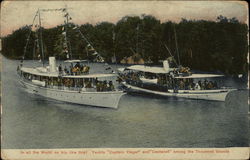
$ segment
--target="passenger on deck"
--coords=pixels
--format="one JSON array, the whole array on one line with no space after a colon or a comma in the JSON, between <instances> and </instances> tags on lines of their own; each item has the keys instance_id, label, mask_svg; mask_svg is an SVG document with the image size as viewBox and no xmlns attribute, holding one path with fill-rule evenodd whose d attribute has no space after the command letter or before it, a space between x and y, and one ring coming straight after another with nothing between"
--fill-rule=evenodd
<instances>
[{"instance_id":1,"label":"passenger on deck","mask_svg":"<svg viewBox=\"0 0 250 160\"><path fill-rule=\"evenodd\" d=\"M196 89L194 90L201 90L201 87L199 83L200 82L196 83L194 88Z\"/></svg>"},{"instance_id":2,"label":"passenger on deck","mask_svg":"<svg viewBox=\"0 0 250 160\"><path fill-rule=\"evenodd\" d=\"M114 91L115 89L112 81L109 81L109 89L110 91Z\"/></svg>"},{"instance_id":3,"label":"passenger on deck","mask_svg":"<svg viewBox=\"0 0 250 160\"><path fill-rule=\"evenodd\" d=\"M93 84L96 85L97 85L98 81L98 78L95 78Z\"/></svg>"},{"instance_id":4,"label":"passenger on deck","mask_svg":"<svg viewBox=\"0 0 250 160\"><path fill-rule=\"evenodd\" d=\"M185 89L185 84L183 80L180 80L179 83L179 88L181 89Z\"/></svg>"},{"instance_id":5,"label":"passenger on deck","mask_svg":"<svg viewBox=\"0 0 250 160\"><path fill-rule=\"evenodd\" d=\"M99 81L98 81L96 85L96 90L99 92L101 89L101 85Z\"/></svg>"},{"instance_id":6,"label":"passenger on deck","mask_svg":"<svg viewBox=\"0 0 250 160\"><path fill-rule=\"evenodd\" d=\"M213 89L214 88L213 83L212 81L209 81L207 85L207 89Z\"/></svg>"},{"instance_id":7,"label":"passenger on deck","mask_svg":"<svg viewBox=\"0 0 250 160\"><path fill-rule=\"evenodd\" d=\"M66 74L68 74L68 70L66 66L65 65L64 72Z\"/></svg>"},{"instance_id":8,"label":"passenger on deck","mask_svg":"<svg viewBox=\"0 0 250 160\"><path fill-rule=\"evenodd\" d=\"M85 65L82 67L82 72L85 73L89 73L89 71L90 67Z\"/></svg>"},{"instance_id":9,"label":"passenger on deck","mask_svg":"<svg viewBox=\"0 0 250 160\"><path fill-rule=\"evenodd\" d=\"M65 79L65 85L66 87L70 87L70 79L66 78L68 79Z\"/></svg>"},{"instance_id":10,"label":"passenger on deck","mask_svg":"<svg viewBox=\"0 0 250 160\"><path fill-rule=\"evenodd\" d=\"M179 90L178 84L179 83L175 81L173 85L175 87L173 89L174 93L178 93L178 88Z\"/></svg>"},{"instance_id":11,"label":"passenger on deck","mask_svg":"<svg viewBox=\"0 0 250 160\"><path fill-rule=\"evenodd\" d=\"M207 79L205 79L204 84L204 89L208 89L208 83Z\"/></svg>"},{"instance_id":12,"label":"passenger on deck","mask_svg":"<svg viewBox=\"0 0 250 160\"><path fill-rule=\"evenodd\" d=\"M80 68L80 64L81 63L77 62L74 67L76 68Z\"/></svg>"},{"instance_id":13,"label":"passenger on deck","mask_svg":"<svg viewBox=\"0 0 250 160\"><path fill-rule=\"evenodd\" d=\"M107 81L105 80L103 83L103 91L107 91L108 87L107 85Z\"/></svg>"},{"instance_id":14,"label":"passenger on deck","mask_svg":"<svg viewBox=\"0 0 250 160\"><path fill-rule=\"evenodd\" d=\"M123 76L125 75L120 75L118 76L116 81L120 84L123 80L123 79L127 79Z\"/></svg>"},{"instance_id":15,"label":"passenger on deck","mask_svg":"<svg viewBox=\"0 0 250 160\"><path fill-rule=\"evenodd\" d=\"M103 91L103 83L104 82L100 81L100 91Z\"/></svg>"},{"instance_id":16,"label":"passenger on deck","mask_svg":"<svg viewBox=\"0 0 250 160\"><path fill-rule=\"evenodd\" d=\"M62 72L62 68L61 63L58 68L59 73L61 74Z\"/></svg>"},{"instance_id":17,"label":"passenger on deck","mask_svg":"<svg viewBox=\"0 0 250 160\"><path fill-rule=\"evenodd\" d=\"M85 88L92 88L91 82L90 81L86 81L85 84Z\"/></svg>"},{"instance_id":18,"label":"passenger on deck","mask_svg":"<svg viewBox=\"0 0 250 160\"><path fill-rule=\"evenodd\" d=\"M198 83L200 87L200 89L202 89L201 86L202 88L202 83L199 79Z\"/></svg>"}]
</instances>

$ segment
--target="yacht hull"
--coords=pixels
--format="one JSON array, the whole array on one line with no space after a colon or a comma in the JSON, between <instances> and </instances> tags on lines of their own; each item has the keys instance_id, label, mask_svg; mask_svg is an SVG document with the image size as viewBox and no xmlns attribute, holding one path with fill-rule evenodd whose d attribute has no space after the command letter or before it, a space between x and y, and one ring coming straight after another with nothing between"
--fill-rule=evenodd
<instances>
[{"instance_id":1,"label":"yacht hull","mask_svg":"<svg viewBox=\"0 0 250 160\"><path fill-rule=\"evenodd\" d=\"M173 90L169 90L168 92L155 91L147 89L142 88L128 84L124 82L123 81L123 85L128 88L128 92L138 92L152 94L163 96L176 97L192 99L210 100L215 101L225 101L227 94L231 91L236 89L226 89L208 90L179 90L178 93L174 93L174 91Z\"/></svg>"},{"instance_id":2,"label":"yacht hull","mask_svg":"<svg viewBox=\"0 0 250 160\"><path fill-rule=\"evenodd\" d=\"M90 92L80 91L64 90L53 88L47 88L40 86L35 85L31 83L20 80L20 82L27 92L35 94L41 96L61 101L78 104L102 107L113 108L118 108L118 106L120 99L125 93L123 91L119 91L99 92Z\"/></svg>"}]
</instances>

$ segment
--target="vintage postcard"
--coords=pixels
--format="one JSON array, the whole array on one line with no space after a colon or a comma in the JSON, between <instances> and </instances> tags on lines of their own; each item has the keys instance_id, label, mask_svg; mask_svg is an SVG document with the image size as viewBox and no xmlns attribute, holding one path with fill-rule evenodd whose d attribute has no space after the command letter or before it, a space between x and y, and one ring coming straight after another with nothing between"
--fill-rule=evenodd
<instances>
[{"instance_id":1,"label":"vintage postcard","mask_svg":"<svg viewBox=\"0 0 250 160\"><path fill-rule=\"evenodd\" d=\"M248 38L249 34L248 5L246 1L8 1L1 2L1 128L1 159L155 159L249 159L249 136L248 75L249 65Z\"/></svg>"}]
</instances>

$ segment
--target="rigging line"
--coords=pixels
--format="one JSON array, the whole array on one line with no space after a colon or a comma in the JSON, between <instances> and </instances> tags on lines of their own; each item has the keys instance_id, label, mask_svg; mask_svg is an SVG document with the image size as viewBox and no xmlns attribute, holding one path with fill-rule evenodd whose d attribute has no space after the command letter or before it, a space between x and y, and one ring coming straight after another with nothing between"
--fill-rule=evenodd
<instances>
[{"instance_id":1,"label":"rigging line","mask_svg":"<svg viewBox=\"0 0 250 160\"><path fill-rule=\"evenodd\" d=\"M33 19L32 23L28 37L24 48L24 53L22 58L24 61L24 58L26 54L27 48L29 41L32 31L32 27L34 24L35 20L38 15L38 9Z\"/></svg>"},{"instance_id":2,"label":"rigging line","mask_svg":"<svg viewBox=\"0 0 250 160\"><path fill-rule=\"evenodd\" d=\"M36 50L35 52L36 49L36 44L37 46L36 41L37 40L35 40L33 48L33 59L35 58L35 54Z\"/></svg>"},{"instance_id":3,"label":"rigging line","mask_svg":"<svg viewBox=\"0 0 250 160\"><path fill-rule=\"evenodd\" d=\"M77 29L83 39L96 51L96 50L93 46L83 34L80 30L79 27L76 26Z\"/></svg>"},{"instance_id":4,"label":"rigging line","mask_svg":"<svg viewBox=\"0 0 250 160\"><path fill-rule=\"evenodd\" d=\"M93 48L94 48L92 45L82 33L79 28L79 27L76 26L76 28L80 34L83 39ZM88 49L86 50L87 52L87 56L89 59ZM89 62L88 60L88 64L89 66ZM94 50L96 51L95 48Z\"/></svg>"},{"instance_id":5,"label":"rigging line","mask_svg":"<svg viewBox=\"0 0 250 160\"><path fill-rule=\"evenodd\" d=\"M160 42L167 50L169 53L172 58L173 56L170 50L167 46L166 43Z\"/></svg>"},{"instance_id":6,"label":"rigging line","mask_svg":"<svg viewBox=\"0 0 250 160\"><path fill-rule=\"evenodd\" d=\"M113 45L114 55L116 66L117 69L117 63L116 52L116 48L115 44L116 40L116 35L114 30L114 26L113 28L112 35Z\"/></svg>"},{"instance_id":7,"label":"rigging line","mask_svg":"<svg viewBox=\"0 0 250 160\"><path fill-rule=\"evenodd\" d=\"M82 33L78 27L77 28L78 31L82 37L90 46L94 48L92 45Z\"/></svg>"},{"instance_id":8,"label":"rigging line","mask_svg":"<svg viewBox=\"0 0 250 160\"><path fill-rule=\"evenodd\" d=\"M64 7L63 11L66 13L64 17L66 18L65 29L65 37L67 46L69 49L70 59L72 59L72 51L70 41L69 41L67 36L68 34L67 33L69 25L69 14L66 7L65 9Z\"/></svg>"},{"instance_id":9,"label":"rigging line","mask_svg":"<svg viewBox=\"0 0 250 160\"><path fill-rule=\"evenodd\" d=\"M42 33L41 25L41 21L40 12L38 8L39 23L39 27L41 28L39 28L40 34L40 39L41 37L40 43L41 47L42 59L43 67L44 65L44 56L45 58L43 47Z\"/></svg>"},{"instance_id":10,"label":"rigging line","mask_svg":"<svg viewBox=\"0 0 250 160\"><path fill-rule=\"evenodd\" d=\"M170 51L166 44L164 44L165 47L168 51L171 56L172 58L173 56Z\"/></svg>"},{"instance_id":11,"label":"rigging line","mask_svg":"<svg viewBox=\"0 0 250 160\"><path fill-rule=\"evenodd\" d=\"M173 56L172 55L169 48L168 48L166 44L164 44L165 47L168 51L172 58L173 57L174 58L174 56ZM178 65L175 59L173 60L176 65L178 66Z\"/></svg>"}]
</instances>

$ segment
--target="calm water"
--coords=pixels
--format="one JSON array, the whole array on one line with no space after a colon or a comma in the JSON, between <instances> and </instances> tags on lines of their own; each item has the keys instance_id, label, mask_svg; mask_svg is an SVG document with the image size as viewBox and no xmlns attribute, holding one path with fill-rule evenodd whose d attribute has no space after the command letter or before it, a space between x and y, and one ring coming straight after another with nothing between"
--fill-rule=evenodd
<instances>
[{"instance_id":1,"label":"calm water","mask_svg":"<svg viewBox=\"0 0 250 160\"><path fill-rule=\"evenodd\" d=\"M248 139L249 135L248 128L248 118L247 91L236 91L229 94L226 102L215 102L199 100L193 100L166 98L159 98L134 95L126 95L122 97L119 106L118 110L78 105L64 103L47 99L27 93L20 87L16 73L16 69L18 61L7 60L2 58L3 68L1 75L2 81L2 102L3 106L2 111L2 147L12 149L45 148L94 148L103 147L220 147L243 146L248 146ZM227 83L234 86L243 87L243 83L239 80L226 79ZM97 70L106 66L102 64L92 64L92 69Z\"/></svg>"}]
</instances>

